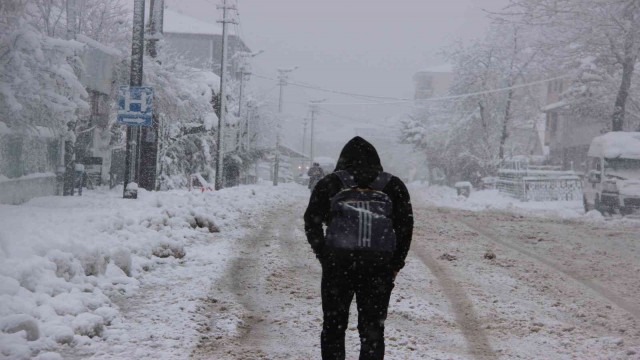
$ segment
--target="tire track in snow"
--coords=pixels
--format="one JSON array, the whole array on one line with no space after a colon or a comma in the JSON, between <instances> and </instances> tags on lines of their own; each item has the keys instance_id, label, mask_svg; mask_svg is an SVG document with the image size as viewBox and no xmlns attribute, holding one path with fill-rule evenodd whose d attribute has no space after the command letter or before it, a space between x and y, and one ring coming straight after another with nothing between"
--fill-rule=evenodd
<instances>
[{"instance_id":1,"label":"tire track in snow","mask_svg":"<svg viewBox=\"0 0 640 360\"><path fill-rule=\"evenodd\" d=\"M465 292L464 287L459 285L442 265L427 252L425 248L414 242L412 249L414 253L436 278L445 296L450 303L457 323L467 343L469 354L476 359L497 359L497 356L491 347L488 339L483 329L482 324L475 312L474 307L472 302Z\"/></svg>"},{"instance_id":2,"label":"tire track in snow","mask_svg":"<svg viewBox=\"0 0 640 360\"><path fill-rule=\"evenodd\" d=\"M301 228L300 210L294 206L289 206L273 209L242 242L239 248L240 255L233 260L224 277L224 282L219 285L216 296L220 297L221 293L231 294L232 299L217 300L203 309L210 317L211 327L215 327L216 319L226 316L232 319L236 319L237 331L215 334L217 329L202 331L209 334L202 337L201 341L192 354L192 358L201 359L221 358L228 359L271 359L275 358L304 359L314 357L304 351L313 351L313 345L317 344L316 333L320 326L310 321L304 321L304 317L310 317L308 313L300 314L301 309L306 310L317 306L315 297L319 297L319 289L308 288L312 281L305 281L319 276L310 270L311 261L303 234L295 230ZM315 292L318 296L311 296Z\"/></svg>"},{"instance_id":3,"label":"tire track in snow","mask_svg":"<svg viewBox=\"0 0 640 360\"><path fill-rule=\"evenodd\" d=\"M470 220L463 220L457 217L457 221L472 230L476 232L488 240L499 245L506 247L530 258L552 270L561 273L582 287L587 289L593 294L607 301L630 314L637 320L640 320L640 308L617 295L613 292L596 283L574 271L569 270L558 264L548 259L511 242L501 239L500 235L493 233L486 229L486 224L481 225L472 223Z\"/></svg>"}]
</instances>

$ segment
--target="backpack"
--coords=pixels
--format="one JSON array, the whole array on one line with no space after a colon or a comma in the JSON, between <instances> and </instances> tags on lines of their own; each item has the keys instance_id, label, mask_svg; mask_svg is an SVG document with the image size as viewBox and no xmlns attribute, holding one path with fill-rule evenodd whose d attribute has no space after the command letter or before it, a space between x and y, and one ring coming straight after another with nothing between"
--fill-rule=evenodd
<instances>
[{"instance_id":1,"label":"backpack","mask_svg":"<svg viewBox=\"0 0 640 360\"><path fill-rule=\"evenodd\" d=\"M325 245L335 249L392 253L396 247L396 237L391 219L393 204L390 198L382 191L392 177L389 173L381 172L375 180L366 188L359 188L350 174L344 170L335 172L342 183L342 190L332 197L330 210L332 215L331 221L326 229Z\"/></svg>"}]
</instances>

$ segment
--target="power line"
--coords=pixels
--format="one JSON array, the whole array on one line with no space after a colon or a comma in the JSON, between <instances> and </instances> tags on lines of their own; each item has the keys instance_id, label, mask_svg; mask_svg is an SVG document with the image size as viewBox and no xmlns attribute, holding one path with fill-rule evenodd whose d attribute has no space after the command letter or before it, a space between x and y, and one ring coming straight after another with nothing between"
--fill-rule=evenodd
<instances>
[{"instance_id":1,"label":"power line","mask_svg":"<svg viewBox=\"0 0 640 360\"><path fill-rule=\"evenodd\" d=\"M534 81L522 84L514 85L513 86L486 90L476 92L430 98L424 99L410 100L411 103L419 103L458 99L475 96L494 93L527 87L573 76L571 75L562 75L564 76L559 76L542 80ZM325 103L322 105L373 105L369 103L348 103ZM410 101L397 101L393 102L379 103L381 105L398 104L407 103Z\"/></svg>"},{"instance_id":2,"label":"power line","mask_svg":"<svg viewBox=\"0 0 640 360\"><path fill-rule=\"evenodd\" d=\"M331 116L347 120L350 120L365 123L370 123L371 121L370 119L366 119L348 116L346 115L339 114L335 112L326 109L322 109L322 112L331 115Z\"/></svg>"},{"instance_id":3,"label":"power line","mask_svg":"<svg viewBox=\"0 0 640 360\"><path fill-rule=\"evenodd\" d=\"M407 104L412 105L418 103L422 103L449 100L455 100L475 96L500 92L515 89L523 88L545 83L552 81L569 77L573 75L562 75L564 76L559 76L506 87L492 89L469 93L414 100L415 99L397 98L371 96L367 95L350 93L341 91L328 89L296 83L288 82L289 85L308 88L316 90L323 91L352 96L377 98L380 99L394 100L396 101L376 102L326 102L321 105L402 105ZM271 78L258 75L254 75L257 77L276 81L276 79Z\"/></svg>"},{"instance_id":4,"label":"power line","mask_svg":"<svg viewBox=\"0 0 640 360\"><path fill-rule=\"evenodd\" d=\"M369 98L379 100L404 100L409 101L410 99L403 98L387 97L370 95L360 94L342 91L338 90L328 89L313 85L293 82L288 82L289 85L305 88L336 94L351 96L362 98ZM263 79L277 81L277 79L272 78L256 74L253 75Z\"/></svg>"}]
</instances>

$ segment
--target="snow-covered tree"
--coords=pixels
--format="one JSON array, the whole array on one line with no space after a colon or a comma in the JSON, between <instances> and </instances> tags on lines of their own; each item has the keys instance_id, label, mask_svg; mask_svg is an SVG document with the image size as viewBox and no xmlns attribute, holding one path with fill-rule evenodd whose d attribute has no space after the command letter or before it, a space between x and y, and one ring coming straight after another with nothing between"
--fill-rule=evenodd
<instances>
[{"instance_id":1,"label":"snow-covered tree","mask_svg":"<svg viewBox=\"0 0 640 360\"><path fill-rule=\"evenodd\" d=\"M143 84L154 87L154 107L159 123L159 171L161 188L173 188L187 185L189 174L200 173L213 180L216 151L216 131L218 119L213 109L213 99L219 88L219 78L211 72L191 68L178 63L175 57L161 55L161 62L149 57L145 58L144 71L145 79Z\"/></svg>"},{"instance_id":2,"label":"snow-covered tree","mask_svg":"<svg viewBox=\"0 0 640 360\"><path fill-rule=\"evenodd\" d=\"M544 57L555 62L556 69L567 71L581 71L576 82L568 95L567 101L574 103L573 110L597 116L606 113L611 122L607 127L613 131L636 128L625 123L625 115L629 115L626 109L633 97L629 96L633 88L633 77L640 52L640 2L633 0L604 1L600 0L510 0L510 4L505 12L498 17L502 20L525 25L538 35L536 48L544 53Z\"/></svg>"},{"instance_id":3,"label":"snow-covered tree","mask_svg":"<svg viewBox=\"0 0 640 360\"><path fill-rule=\"evenodd\" d=\"M87 94L74 72L74 68L78 63L75 53L81 49L80 43L51 37L40 31L31 24L26 9L33 5L29 0L11 0L0 5L0 121L15 127L30 127L40 125L59 131L66 129L65 123L76 120L76 110L87 107L85 100Z\"/></svg>"},{"instance_id":4,"label":"snow-covered tree","mask_svg":"<svg viewBox=\"0 0 640 360\"><path fill-rule=\"evenodd\" d=\"M119 47L123 50L128 47L131 35L131 17L130 10L125 5L125 0L111 0L107 1L99 0L75 0L76 21L72 27L75 33L84 35L105 45ZM66 38L68 29L67 16L67 6L68 0L29 0L26 9L31 24L50 37Z\"/></svg>"},{"instance_id":5,"label":"snow-covered tree","mask_svg":"<svg viewBox=\"0 0 640 360\"><path fill-rule=\"evenodd\" d=\"M403 141L412 143L424 149L431 165L438 167L451 179L468 179L473 173L493 174L498 166L509 154L509 135L514 127L528 126L533 129L535 119L539 111L540 93L536 87L519 87L541 76L536 63L537 51L529 46L529 35L520 27L507 24L494 25L485 38L467 44L459 43L444 51L445 58L453 65L453 84L450 91L452 98L445 100L434 100L419 101L416 109L403 124Z\"/></svg>"}]
</instances>

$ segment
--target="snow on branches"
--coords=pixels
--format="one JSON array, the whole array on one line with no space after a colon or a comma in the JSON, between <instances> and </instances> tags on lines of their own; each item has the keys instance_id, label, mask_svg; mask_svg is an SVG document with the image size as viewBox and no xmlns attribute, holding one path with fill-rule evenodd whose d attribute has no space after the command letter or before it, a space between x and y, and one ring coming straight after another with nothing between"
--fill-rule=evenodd
<instances>
[{"instance_id":1,"label":"snow on branches","mask_svg":"<svg viewBox=\"0 0 640 360\"><path fill-rule=\"evenodd\" d=\"M425 150L431 168L436 167L443 171L450 180L467 179L478 172L487 175L494 173L500 162L513 154L517 145L509 139L515 128L534 129L541 102L539 88L535 86L517 87L538 79L540 73L536 67L537 51L530 46L530 35L520 27L507 25L495 25L484 39L467 44L457 44L444 51L445 58L453 65L453 82L449 94L461 96L453 99L418 101L418 106L403 123L403 140Z\"/></svg>"},{"instance_id":2,"label":"snow on branches","mask_svg":"<svg viewBox=\"0 0 640 360\"><path fill-rule=\"evenodd\" d=\"M161 188L172 188L186 186L189 175L195 173L212 174L212 167L215 162L216 136L218 118L215 113L212 102L219 89L219 77L211 72L188 67L178 63L175 57L163 56L160 62L146 56L144 67L144 84L155 88L154 105L159 125L158 133Z\"/></svg>"},{"instance_id":3,"label":"snow on branches","mask_svg":"<svg viewBox=\"0 0 640 360\"><path fill-rule=\"evenodd\" d=\"M13 127L47 126L55 130L64 130L66 122L75 120L76 109L86 109L88 106L84 99L87 93L75 74L74 67L79 65L75 52L81 49L81 43L50 37L40 32L28 22L24 15L24 8L17 1L14 8L2 7L0 15L0 120Z\"/></svg>"},{"instance_id":4,"label":"snow on branches","mask_svg":"<svg viewBox=\"0 0 640 360\"><path fill-rule=\"evenodd\" d=\"M496 18L501 21L519 24L528 28L537 35L534 46L542 52L549 69L558 72L578 72L575 82L566 95L567 102L573 105L571 110L582 116L602 118L604 129L617 131L624 130L637 130L640 123L638 103L634 100L638 94L638 89L633 83L633 77L640 52L640 2L633 0L605 1L596 0L510 0L510 4L502 14L496 14Z\"/></svg>"}]
</instances>

